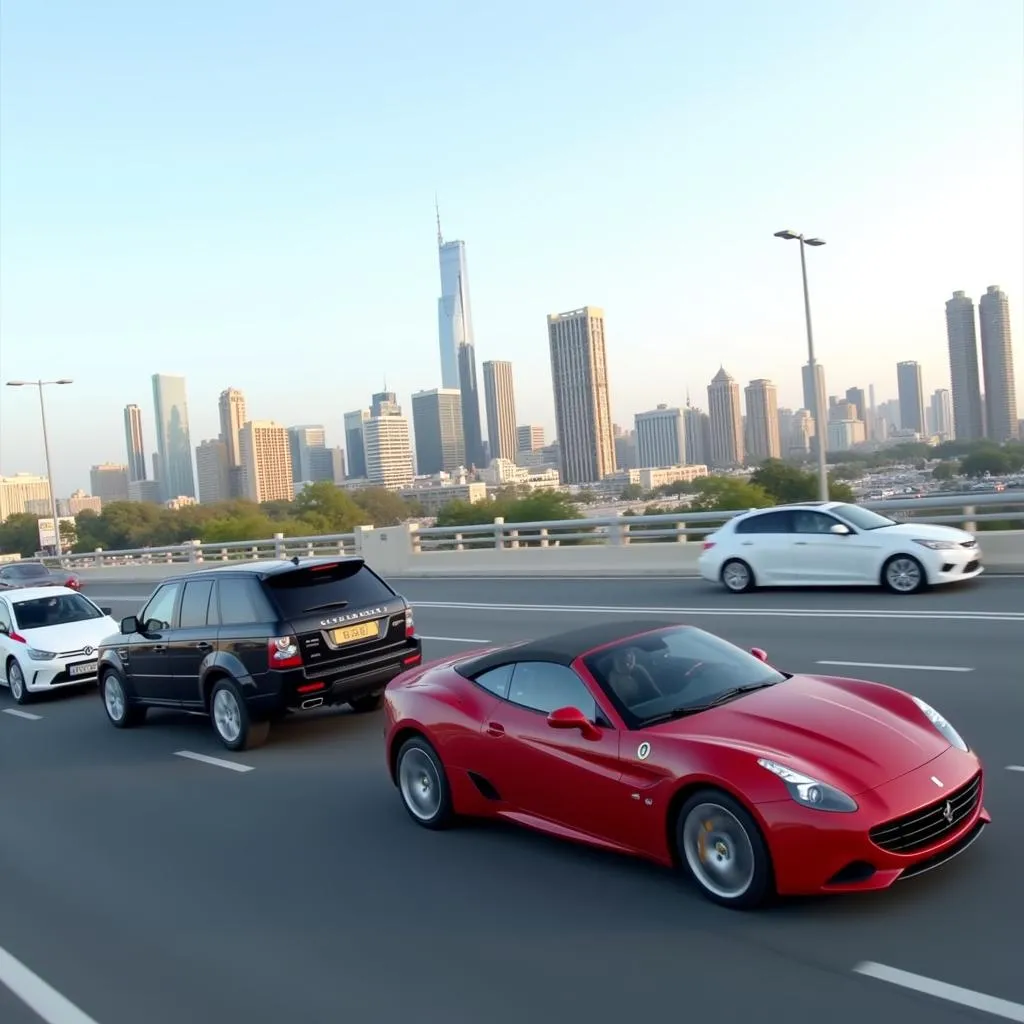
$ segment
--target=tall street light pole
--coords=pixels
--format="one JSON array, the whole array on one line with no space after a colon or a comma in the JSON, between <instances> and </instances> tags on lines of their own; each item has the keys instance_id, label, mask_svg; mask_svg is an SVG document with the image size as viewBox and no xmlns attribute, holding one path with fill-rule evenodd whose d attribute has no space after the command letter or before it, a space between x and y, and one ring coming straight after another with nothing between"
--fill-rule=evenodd
<instances>
[{"instance_id":1,"label":"tall street light pole","mask_svg":"<svg viewBox=\"0 0 1024 1024\"><path fill-rule=\"evenodd\" d=\"M52 472L46 416L44 393L44 387L50 385L68 385L74 382L70 379L63 379L53 380L38 380L34 381L16 380L7 382L7 386L14 387L37 387L39 395L43 437L46 472L50 494L51 513L53 518L54 540L54 554L59 557L63 551L60 538L59 519Z\"/></svg>"},{"instance_id":2,"label":"tall street light pole","mask_svg":"<svg viewBox=\"0 0 1024 1024\"><path fill-rule=\"evenodd\" d=\"M811 376L816 408L814 409L818 479L819 501L829 501L829 489L826 453L826 438L825 399L820 386L815 355L805 252L805 246L819 247L825 244L824 240L816 237L807 238L802 234L787 230L775 232L775 237L787 240L799 240L808 352L808 368Z\"/></svg>"}]
</instances>

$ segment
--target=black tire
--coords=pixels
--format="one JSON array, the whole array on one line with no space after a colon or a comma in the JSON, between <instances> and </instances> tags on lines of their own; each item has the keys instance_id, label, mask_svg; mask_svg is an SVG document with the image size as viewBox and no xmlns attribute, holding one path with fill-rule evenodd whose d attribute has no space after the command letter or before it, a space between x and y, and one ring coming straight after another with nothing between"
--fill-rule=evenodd
<instances>
[{"instance_id":1,"label":"black tire","mask_svg":"<svg viewBox=\"0 0 1024 1024\"><path fill-rule=\"evenodd\" d=\"M380 693L368 695L352 699L348 701L351 708L354 712L360 714L373 712L379 710L383 703L384 695L382 691Z\"/></svg>"},{"instance_id":2,"label":"black tire","mask_svg":"<svg viewBox=\"0 0 1024 1024\"><path fill-rule=\"evenodd\" d=\"M880 576L880 584L891 593L905 595L920 593L928 587L927 573L921 562L914 555L898 554L887 559L882 568Z\"/></svg>"},{"instance_id":3,"label":"black tire","mask_svg":"<svg viewBox=\"0 0 1024 1024\"><path fill-rule=\"evenodd\" d=\"M11 696L15 703L22 706L32 703L34 695L28 691L23 672L18 662L12 656L8 661L6 668L6 675Z\"/></svg>"},{"instance_id":4,"label":"black tire","mask_svg":"<svg viewBox=\"0 0 1024 1024\"><path fill-rule=\"evenodd\" d=\"M269 735L270 724L269 720L253 720L239 686L232 680L223 677L215 683L210 695L210 717L215 733L222 744L229 750L236 751L252 749L263 744Z\"/></svg>"},{"instance_id":5,"label":"black tire","mask_svg":"<svg viewBox=\"0 0 1024 1024\"><path fill-rule=\"evenodd\" d=\"M723 564L720 574L720 580L724 588L733 594L746 593L755 589L757 584L752 568L743 559L729 559ZM737 585L732 585L726 580L735 579Z\"/></svg>"},{"instance_id":6,"label":"black tire","mask_svg":"<svg viewBox=\"0 0 1024 1024\"><path fill-rule=\"evenodd\" d=\"M775 897L774 876L770 853L756 821L743 805L722 790L708 788L692 794L679 810L674 827L675 846L679 864L705 898L724 907L741 910L756 909ZM740 878L729 893L725 883L716 885L712 874L727 871L730 860L738 866L749 859L749 880L743 882L748 870L739 870ZM706 846L708 835L713 838L716 848L709 851ZM695 825L699 841L694 849L693 837ZM744 845L736 826L747 841Z\"/></svg>"},{"instance_id":7,"label":"black tire","mask_svg":"<svg viewBox=\"0 0 1024 1024\"><path fill-rule=\"evenodd\" d=\"M443 763L431 744L422 736L414 736L403 743L396 760L396 778L400 797L407 813L419 826L433 830L441 830L451 826L455 819L450 789ZM419 791L425 798L423 802L418 802L415 795ZM428 792L432 792L434 807L430 806Z\"/></svg>"},{"instance_id":8,"label":"black tire","mask_svg":"<svg viewBox=\"0 0 1024 1024\"><path fill-rule=\"evenodd\" d=\"M111 669L102 674L99 686L104 708L109 721L117 728L122 729L138 726L145 720L147 708L131 702L128 689L118 674Z\"/></svg>"}]
</instances>

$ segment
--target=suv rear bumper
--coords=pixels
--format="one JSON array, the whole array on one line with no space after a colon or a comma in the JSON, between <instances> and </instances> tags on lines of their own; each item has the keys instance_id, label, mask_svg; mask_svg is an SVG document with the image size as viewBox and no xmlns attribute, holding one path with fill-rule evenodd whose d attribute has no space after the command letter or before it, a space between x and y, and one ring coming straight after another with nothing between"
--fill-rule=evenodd
<instances>
[{"instance_id":1,"label":"suv rear bumper","mask_svg":"<svg viewBox=\"0 0 1024 1024\"><path fill-rule=\"evenodd\" d=\"M337 705L382 691L390 681L422 660L421 641L413 636L387 660L368 658L369 664L348 664L342 670L326 668L321 674L304 668L272 673L280 681L276 691L252 696L247 703L253 713L268 714L287 709L300 709L304 703L317 699L321 700L323 705ZM325 684L321 689L311 689L317 682Z\"/></svg>"}]
</instances>

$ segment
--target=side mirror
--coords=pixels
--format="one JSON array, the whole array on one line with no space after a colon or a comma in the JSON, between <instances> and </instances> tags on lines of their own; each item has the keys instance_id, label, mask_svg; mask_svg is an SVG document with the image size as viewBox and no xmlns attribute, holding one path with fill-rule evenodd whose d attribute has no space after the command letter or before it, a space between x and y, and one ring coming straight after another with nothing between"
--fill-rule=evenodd
<instances>
[{"instance_id":1,"label":"side mirror","mask_svg":"<svg viewBox=\"0 0 1024 1024\"><path fill-rule=\"evenodd\" d=\"M141 632L139 621L137 617L133 615L122 619L120 623L120 633L124 635L129 635Z\"/></svg>"},{"instance_id":2,"label":"side mirror","mask_svg":"<svg viewBox=\"0 0 1024 1024\"><path fill-rule=\"evenodd\" d=\"M101 605L100 610L104 615L110 616L112 613L112 608L108 607L102 607Z\"/></svg>"},{"instance_id":3,"label":"side mirror","mask_svg":"<svg viewBox=\"0 0 1024 1024\"><path fill-rule=\"evenodd\" d=\"M578 729L585 739L598 739L601 735L600 730L576 707L564 707L552 711L548 716L547 721L549 726L556 729Z\"/></svg>"},{"instance_id":4,"label":"side mirror","mask_svg":"<svg viewBox=\"0 0 1024 1024\"><path fill-rule=\"evenodd\" d=\"M852 532L850 528L844 524L836 523L830 527L830 533L839 536L846 536L851 534Z\"/></svg>"},{"instance_id":5,"label":"side mirror","mask_svg":"<svg viewBox=\"0 0 1024 1024\"><path fill-rule=\"evenodd\" d=\"M768 662L768 656L765 650L758 648L752 648L750 652L756 659L764 663Z\"/></svg>"}]
</instances>

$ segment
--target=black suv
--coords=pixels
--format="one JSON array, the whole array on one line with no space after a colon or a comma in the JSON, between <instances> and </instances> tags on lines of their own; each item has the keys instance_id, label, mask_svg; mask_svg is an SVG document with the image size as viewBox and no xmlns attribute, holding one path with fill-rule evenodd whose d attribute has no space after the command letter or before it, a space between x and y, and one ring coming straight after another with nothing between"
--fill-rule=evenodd
<instances>
[{"instance_id":1,"label":"black suv","mask_svg":"<svg viewBox=\"0 0 1024 1024\"><path fill-rule=\"evenodd\" d=\"M154 592L139 615L122 619L119 634L104 640L99 652L100 690L109 720L120 729L141 723L149 706L209 713L221 743L235 751L257 745L265 739L271 722L294 710L347 702L357 713L378 709L386 683L422 660L410 605L359 558L256 561L199 571L166 580Z\"/></svg>"}]
</instances>

